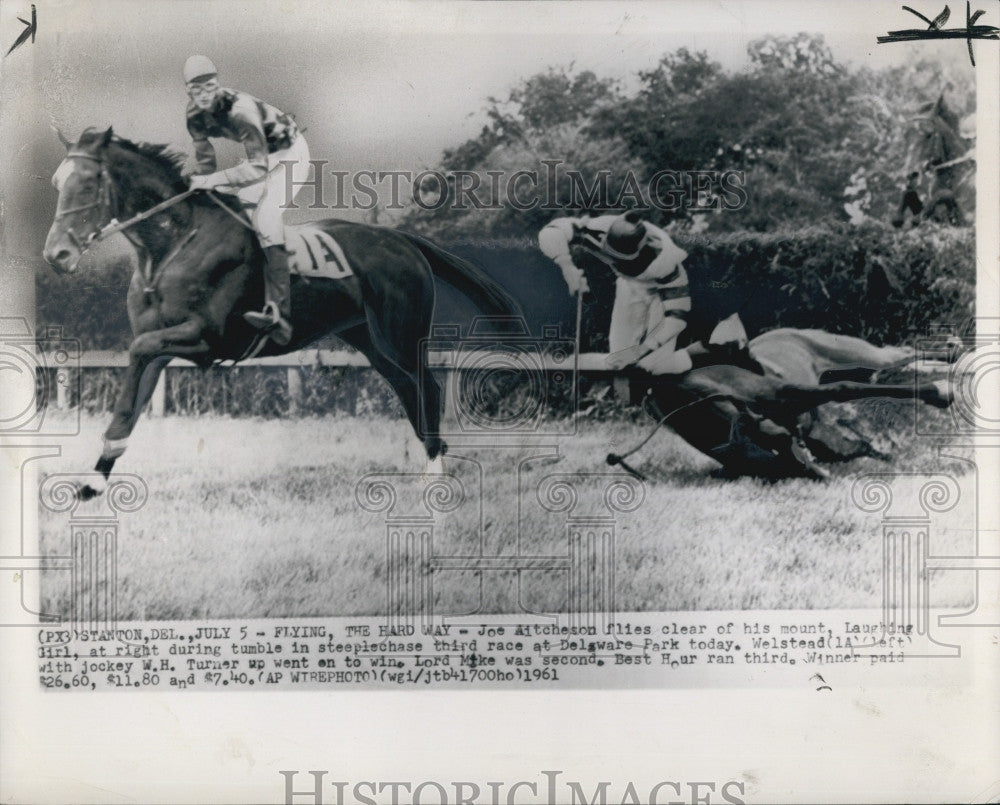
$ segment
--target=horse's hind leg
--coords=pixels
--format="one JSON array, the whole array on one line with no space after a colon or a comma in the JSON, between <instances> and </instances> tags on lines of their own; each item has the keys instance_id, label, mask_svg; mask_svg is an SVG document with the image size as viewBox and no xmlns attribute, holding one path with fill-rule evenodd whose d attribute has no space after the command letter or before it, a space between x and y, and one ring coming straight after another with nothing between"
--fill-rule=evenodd
<instances>
[{"instance_id":1,"label":"horse's hind leg","mask_svg":"<svg viewBox=\"0 0 1000 805\"><path fill-rule=\"evenodd\" d=\"M792 384L786 384L777 388L772 397L755 401L763 410L775 405L778 417L804 413L825 402L841 402L874 397L905 399L917 399L934 406L944 408L951 404L953 397L947 381L910 385L887 385L841 382L816 386Z\"/></svg>"},{"instance_id":2,"label":"horse's hind leg","mask_svg":"<svg viewBox=\"0 0 1000 805\"><path fill-rule=\"evenodd\" d=\"M440 391L435 381L421 365L424 340L430 335L435 301L434 279L426 259L414 245L398 235L370 236L354 245L364 249L364 271L359 270L367 335L371 349L369 356L376 368L383 373L397 391L417 435L422 439L429 459L434 460L445 450L439 434L441 401Z\"/></svg>"},{"instance_id":3,"label":"horse's hind leg","mask_svg":"<svg viewBox=\"0 0 1000 805\"><path fill-rule=\"evenodd\" d=\"M403 368L388 358L375 344L367 325L360 325L338 334L341 338L365 354L374 369L387 380L399 398L414 431L423 442L428 458L432 461L447 450L440 436L441 397L439 385L428 370L421 379L419 365L412 369Z\"/></svg>"}]
</instances>

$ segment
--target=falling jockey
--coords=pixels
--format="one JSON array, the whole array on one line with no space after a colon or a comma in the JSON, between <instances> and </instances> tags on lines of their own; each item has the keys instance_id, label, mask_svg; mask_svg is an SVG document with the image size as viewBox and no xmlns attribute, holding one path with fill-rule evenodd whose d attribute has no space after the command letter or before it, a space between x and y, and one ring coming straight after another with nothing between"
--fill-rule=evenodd
<instances>
[{"instance_id":1,"label":"falling jockey","mask_svg":"<svg viewBox=\"0 0 1000 805\"><path fill-rule=\"evenodd\" d=\"M619 369L632 366L655 375L681 374L694 367L693 359L707 355L711 362L734 362L752 369L758 369L746 353L747 336L737 313L721 321L712 332L708 345L697 341L680 350L677 346L678 337L686 330L691 301L687 275L682 263L688 254L676 245L666 232L641 219L638 213L631 211L623 215L556 219L539 231L540 250L559 265L571 294L588 292L588 286L583 273L572 261L570 246L581 246L609 266L616 273L616 288L609 333L608 368Z\"/></svg>"},{"instance_id":2,"label":"falling jockey","mask_svg":"<svg viewBox=\"0 0 1000 805\"><path fill-rule=\"evenodd\" d=\"M291 117L247 93L219 86L217 67L206 56L196 55L186 59L184 77L190 101L187 108L187 127L194 144L197 168L189 183L192 189L214 189L235 194L249 217L265 254L265 304L262 312L246 312L243 317L253 326L264 331L278 344L287 344L291 338L289 269L282 216L285 188L300 186L308 177L310 158L307 143ZM209 137L224 138L241 143L245 148L246 160L229 169L217 171L216 154ZM291 172L292 184L288 184L285 172L277 169L279 164Z\"/></svg>"}]
</instances>

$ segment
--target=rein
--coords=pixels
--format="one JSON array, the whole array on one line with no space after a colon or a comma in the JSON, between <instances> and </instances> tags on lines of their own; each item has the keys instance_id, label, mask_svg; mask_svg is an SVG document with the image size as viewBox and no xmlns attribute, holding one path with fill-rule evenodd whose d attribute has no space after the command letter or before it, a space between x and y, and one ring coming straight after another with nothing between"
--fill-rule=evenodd
<instances>
[{"instance_id":1,"label":"rein","mask_svg":"<svg viewBox=\"0 0 1000 805\"><path fill-rule=\"evenodd\" d=\"M646 480L643 475L628 464L625 460L646 445L650 440L669 419L680 412L696 405L715 399L731 399L731 395L718 392L696 399L677 407L661 417L646 436L637 444L623 454L609 453L606 458L606 463L612 466L619 465L629 473L640 480ZM642 408L646 408L645 399Z\"/></svg>"},{"instance_id":2,"label":"rein","mask_svg":"<svg viewBox=\"0 0 1000 805\"><path fill-rule=\"evenodd\" d=\"M181 193L171 197L143 212L135 215L124 222L112 220L95 235L93 239L98 240L110 235L118 233L159 213L184 200L197 191L197 189L189 189ZM246 228L252 229L252 225L230 208L210 190L205 190L207 196L217 205Z\"/></svg>"},{"instance_id":3,"label":"rein","mask_svg":"<svg viewBox=\"0 0 1000 805\"><path fill-rule=\"evenodd\" d=\"M56 212L56 220L71 214L95 208L106 210L109 223L94 232L84 240L71 228L67 229L67 235L80 250L84 251L107 237L124 231L164 211L185 200L198 190L189 189L166 199L152 207L121 222L112 217L114 186L104 160L84 151L72 150L67 152L67 158L85 159L96 163L100 166L99 185L96 201ZM142 244L130 236L125 235L141 253L146 253L138 270L144 281L144 290L148 300L155 294L158 275L164 266L176 257L199 231L195 228L188 232L155 267ZM252 230L253 226L232 210L209 189L206 193L215 204L245 227Z\"/></svg>"},{"instance_id":4,"label":"rein","mask_svg":"<svg viewBox=\"0 0 1000 805\"><path fill-rule=\"evenodd\" d=\"M118 233L159 213L186 199L196 191L190 189L169 198L149 209L132 217L124 222L119 222L113 219L96 233L91 240L100 240L110 235Z\"/></svg>"},{"instance_id":5,"label":"rein","mask_svg":"<svg viewBox=\"0 0 1000 805\"><path fill-rule=\"evenodd\" d=\"M123 222L113 218L83 242L71 229L68 233L78 246L87 247L111 235L119 233L160 213L191 196L197 189L188 189L161 202L149 209L135 215ZM78 158L96 162L101 166L100 183L97 200L88 204L57 212L55 216L57 220L67 215L97 207L107 209L110 218L113 187L108 171L102 159L82 151L69 151L66 158ZM231 209L210 190L205 190L208 197L217 205L246 228L252 229L252 225Z\"/></svg>"},{"instance_id":6,"label":"rein","mask_svg":"<svg viewBox=\"0 0 1000 805\"><path fill-rule=\"evenodd\" d=\"M86 248L110 235L120 232L165 210L189 197L195 190L190 189L169 198L149 209L132 217L124 222L119 222L112 217L107 225L97 230L84 241L79 238L72 229L68 230L69 235L81 248ZM71 214L94 208L106 209L110 218L112 214L113 183L103 159L88 153L74 150L67 153L66 158L84 159L97 163L100 167L99 187L97 199L93 202L57 212L55 216L56 220Z\"/></svg>"}]
</instances>

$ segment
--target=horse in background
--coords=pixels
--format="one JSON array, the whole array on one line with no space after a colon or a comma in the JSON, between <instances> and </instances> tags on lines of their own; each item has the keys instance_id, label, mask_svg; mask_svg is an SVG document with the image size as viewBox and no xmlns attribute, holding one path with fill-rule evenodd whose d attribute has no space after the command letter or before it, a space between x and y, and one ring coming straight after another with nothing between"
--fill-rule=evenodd
<instances>
[{"instance_id":1,"label":"horse in background","mask_svg":"<svg viewBox=\"0 0 1000 805\"><path fill-rule=\"evenodd\" d=\"M906 183L898 209L892 220L893 226L902 227L909 211L914 227L924 220L959 226L973 223L975 202L975 138L963 136L961 122L957 114L948 107L943 92L936 101L925 104L920 108L907 137L908 144L904 168Z\"/></svg>"}]
</instances>

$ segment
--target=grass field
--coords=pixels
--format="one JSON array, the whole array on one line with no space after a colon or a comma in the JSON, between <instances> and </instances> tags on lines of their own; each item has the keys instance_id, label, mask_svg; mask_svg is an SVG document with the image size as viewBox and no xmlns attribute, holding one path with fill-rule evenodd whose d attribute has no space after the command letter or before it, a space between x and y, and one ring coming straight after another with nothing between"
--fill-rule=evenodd
<instances>
[{"instance_id":1,"label":"grass field","mask_svg":"<svg viewBox=\"0 0 1000 805\"><path fill-rule=\"evenodd\" d=\"M118 550L119 620L383 614L386 608L386 532L384 514L364 511L355 500L355 485L366 472L420 472L423 464L419 446L402 419L330 417L288 420L168 417L142 420L116 470L140 475L149 485L149 500L139 512L121 515ZM643 505L616 520L615 581L617 610L877 608L881 600L881 527L877 515L863 513L850 502L851 484L866 472L948 472L958 477L965 493L972 483L968 462L941 459L927 440L901 439L891 466L866 459L834 468L830 481L720 481L708 475L715 465L663 428L635 460L650 476ZM538 481L550 473L580 474L581 499L602 494L606 480L585 475L612 471L603 462L607 452L637 442L648 430L648 422L581 422L577 435L560 440L561 459L528 462L518 474L513 468L533 455L531 448L504 450L500 471L482 495L474 462L452 458L446 468L465 484L468 501L436 525L434 553L475 554L481 537L498 552L514 550L520 487L522 551L543 554L566 554L565 515L544 511L533 494ZM516 574L448 571L436 583L435 611L450 614L514 610ZM106 417L84 417L82 436L69 440L60 457L44 460L43 473L78 472L94 465ZM933 521L933 551L946 554L972 551L974 509L967 494L961 506ZM565 586L550 570L522 573L521 600L536 611L557 611L565 606ZM970 601L971 575L955 572L931 577L934 605L962 605ZM42 510L38 519L43 553L69 552L69 515ZM52 571L42 579L43 612L65 612L70 595L69 573ZM494 450L454 449L467 457L491 460ZM76 515L102 510L102 501L82 504ZM479 497L485 501L481 534Z\"/></svg>"}]
</instances>

